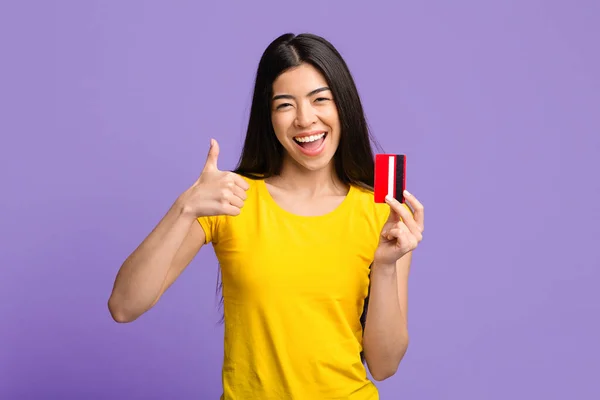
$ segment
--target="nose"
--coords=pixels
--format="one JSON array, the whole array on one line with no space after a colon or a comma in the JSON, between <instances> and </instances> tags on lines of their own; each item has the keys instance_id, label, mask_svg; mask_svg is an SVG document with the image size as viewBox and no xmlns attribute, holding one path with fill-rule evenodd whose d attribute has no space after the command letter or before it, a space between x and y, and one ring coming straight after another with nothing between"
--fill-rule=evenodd
<instances>
[{"instance_id":1,"label":"nose","mask_svg":"<svg viewBox=\"0 0 600 400\"><path fill-rule=\"evenodd\" d=\"M296 120L295 118L295 123L297 127L302 128L307 127L313 124L317 121L317 117L315 112L313 108L309 105L299 105L297 109Z\"/></svg>"}]
</instances>

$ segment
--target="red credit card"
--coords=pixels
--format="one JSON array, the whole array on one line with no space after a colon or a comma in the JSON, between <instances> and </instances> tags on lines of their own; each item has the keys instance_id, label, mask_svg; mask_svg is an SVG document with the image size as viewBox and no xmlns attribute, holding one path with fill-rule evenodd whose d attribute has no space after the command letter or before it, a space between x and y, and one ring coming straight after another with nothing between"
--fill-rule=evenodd
<instances>
[{"instance_id":1,"label":"red credit card","mask_svg":"<svg viewBox=\"0 0 600 400\"><path fill-rule=\"evenodd\" d=\"M385 203L385 198L388 194L404 204L404 198L403 193L405 189L406 181L406 156L398 154L376 154L375 159L374 188L374 201L377 203Z\"/></svg>"}]
</instances>

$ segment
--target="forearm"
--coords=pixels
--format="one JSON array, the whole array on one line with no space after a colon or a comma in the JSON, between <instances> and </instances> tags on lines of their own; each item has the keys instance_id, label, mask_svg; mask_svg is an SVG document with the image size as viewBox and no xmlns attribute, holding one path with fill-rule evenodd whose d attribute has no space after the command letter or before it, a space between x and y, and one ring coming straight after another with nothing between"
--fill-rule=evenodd
<instances>
[{"instance_id":1,"label":"forearm","mask_svg":"<svg viewBox=\"0 0 600 400\"><path fill-rule=\"evenodd\" d=\"M408 347L407 310L407 293L408 269L403 267L400 261L398 265L381 265L373 264L371 271L371 284L368 309L363 340L365 352L365 357L372 375L376 380L382 380L394 374Z\"/></svg>"},{"instance_id":2,"label":"forearm","mask_svg":"<svg viewBox=\"0 0 600 400\"><path fill-rule=\"evenodd\" d=\"M132 253L126 259L118 272L109 301L109 309L115 320L122 322L128 322L135 319L152 307L160 293L175 255L189 231L191 225L195 219L184 208L178 199L172 206L152 231Z\"/></svg>"}]
</instances>

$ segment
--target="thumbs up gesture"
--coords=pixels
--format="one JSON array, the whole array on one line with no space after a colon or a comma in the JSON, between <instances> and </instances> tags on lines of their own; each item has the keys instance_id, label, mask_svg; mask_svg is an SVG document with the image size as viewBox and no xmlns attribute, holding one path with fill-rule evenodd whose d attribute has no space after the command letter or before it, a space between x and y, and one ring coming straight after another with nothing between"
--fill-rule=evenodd
<instances>
[{"instance_id":1,"label":"thumbs up gesture","mask_svg":"<svg viewBox=\"0 0 600 400\"><path fill-rule=\"evenodd\" d=\"M181 195L180 199L183 204L184 212L192 215L196 218L203 216L226 215L239 215L247 197L246 192L249 188L249 184L240 176L232 172L220 171L217 165L219 153L219 146L216 140L211 139L211 146L203 169L199 177L195 183Z\"/></svg>"}]
</instances>

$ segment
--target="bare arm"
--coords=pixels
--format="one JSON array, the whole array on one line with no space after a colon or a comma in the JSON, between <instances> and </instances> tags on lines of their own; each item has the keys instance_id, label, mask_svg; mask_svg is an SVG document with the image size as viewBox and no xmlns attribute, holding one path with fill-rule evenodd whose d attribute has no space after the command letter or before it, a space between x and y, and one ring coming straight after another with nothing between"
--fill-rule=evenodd
<instances>
[{"instance_id":1,"label":"bare arm","mask_svg":"<svg viewBox=\"0 0 600 400\"><path fill-rule=\"evenodd\" d=\"M371 270L371 290L363 340L365 357L373 378L377 380L384 380L394 375L407 350L409 341L407 316L408 310L408 280L413 251L421 241L424 228L424 207L416 198L406 191L404 196L413 210L406 204L402 204L392 198L385 198L391 209L388 220L382 230L380 241Z\"/></svg>"},{"instance_id":2,"label":"bare arm","mask_svg":"<svg viewBox=\"0 0 600 400\"><path fill-rule=\"evenodd\" d=\"M205 240L205 234L202 228L193 215L186 213L180 203L176 202L151 232L123 263L116 277L112 292L108 302L108 306L113 319L118 322L131 322L154 306L165 291L170 287L199 251Z\"/></svg>"},{"instance_id":3,"label":"bare arm","mask_svg":"<svg viewBox=\"0 0 600 400\"><path fill-rule=\"evenodd\" d=\"M393 375L396 371L407 350L409 341L407 317L408 305L408 279L412 253L407 253L393 265L373 264L371 271L371 285L368 309L363 341L366 362L372 375L375 380L383 380Z\"/></svg>"},{"instance_id":4,"label":"bare arm","mask_svg":"<svg viewBox=\"0 0 600 400\"><path fill-rule=\"evenodd\" d=\"M211 145L205 166L198 180L180 196L152 231L123 263L116 277L112 292L108 302L108 307L114 320L118 322L131 322L154 306L166 290L170 287L199 251L206 240L206 234L196 219L201 216L229 215L234 216L240 213L249 187L248 183L235 173L219 171L217 165L219 150L218 143L211 139Z\"/></svg>"}]
</instances>

